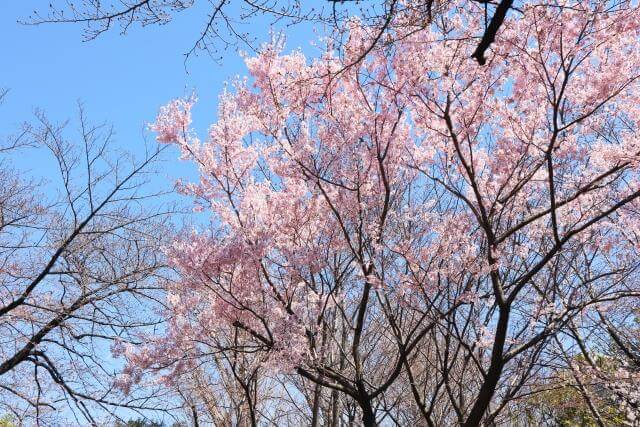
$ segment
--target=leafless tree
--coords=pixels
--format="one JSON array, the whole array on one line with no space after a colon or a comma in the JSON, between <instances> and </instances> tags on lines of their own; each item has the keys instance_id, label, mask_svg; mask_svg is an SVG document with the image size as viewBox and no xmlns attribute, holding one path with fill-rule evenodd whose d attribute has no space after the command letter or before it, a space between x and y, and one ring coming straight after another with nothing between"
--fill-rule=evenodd
<instances>
[{"instance_id":1,"label":"leafless tree","mask_svg":"<svg viewBox=\"0 0 640 427\"><path fill-rule=\"evenodd\" d=\"M141 332L158 324L152 308L158 304L166 274L162 252L157 249L170 226L162 191L155 191L149 180L162 150L150 149L141 161L113 149L113 129L106 124L92 125L80 105L78 141L68 139L68 123L55 124L42 113L36 113L36 123L25 127L15 136L6 138L0 154L0 406L23 423L32 418L37 422L54 418L68 408L79 424L96 423L95 414L123 407L139 411L156 406L143 399L150 395L123 397L113 391L113 380L119 363L110 356L110 348L115 341L136 342ZM33 179L17 156L40 156Z\"/></svg>"}]
</instances>

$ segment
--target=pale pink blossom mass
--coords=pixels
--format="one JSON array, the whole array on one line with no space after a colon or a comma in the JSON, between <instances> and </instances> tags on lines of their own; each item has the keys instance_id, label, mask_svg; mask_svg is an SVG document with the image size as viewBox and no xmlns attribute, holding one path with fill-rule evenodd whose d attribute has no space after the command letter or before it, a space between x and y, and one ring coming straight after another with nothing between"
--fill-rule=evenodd
<instances>
[{"instance_id":1,"label":"pale pink blossom mass","mask_svg":"<svg viewBox=\"0 0 640 427\"><path fill-rule=\"evenodd\" d=\"M274 43L246 60L249 78L235 80L220 97L217 118L201 141L190 126L195 98L175 100L162 108L153 128L160 143L175 144L199 170L199 180L179 187L210 215L210 225L186 232L168 249L171 265L180 273L167 298L167 330L141 347L115 347L129 362L119 384L125 390L151 369L168 381L196 367L213 352L232 347L255 355L254 362L275 374L299 375L345 392L362 404L387 390L419 348L441 345L453 333L468 361L479 364L475 375L451 368L463 383L467 379L476 392L464 411L467 422L487 410L488 400L506 398L511 372L526 386L530 374L517 371L523 360L551 357L543 349L561 329L592 323L599 313L613 316L638 289L637 272L640 226L639 138L640 14L638 8L607 8L608 2L525 2L505 20L483 67L471 58L484 22L481 9L460 5L446 26L430 25L418 30L400 24L412 16L396 15L392 43L367 50L377 32L352 19L345 47L311 58ZM325 346L346 349L342 371L321 353ZM375 365L363 352L385 351ZM446 400L446 391L433 385L432 393ZM620 305L605 310L607 300L620 300ZM626 381L636 381L637 375L621 371Z\"/></svg>"}]
</instances>

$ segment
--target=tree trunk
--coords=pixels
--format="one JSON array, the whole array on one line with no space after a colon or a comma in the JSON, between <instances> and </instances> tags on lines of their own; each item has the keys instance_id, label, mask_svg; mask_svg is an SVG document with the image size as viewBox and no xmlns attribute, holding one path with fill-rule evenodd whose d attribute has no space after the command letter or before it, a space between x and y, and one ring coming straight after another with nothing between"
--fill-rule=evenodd
<instances>
[{"instance_id":1,"label":"tree trunk","mask_svg":"<svg viewBox=\"0 0 640 427\"><path fill-rule=\"evenodd\" d=\"M316 384L314 392L313 402L312 409L312 414L311 427L318 427L320 407L321 393L321 384Z\"/></svg>"},{"instance_id":2,"label":"tree trunk","mask_svg":"<svg viewBox=\"0 0 640 427\"><path fill-rule=\"evenodd\" d=\"M485 380L480 389L478 396L469 416L462 426L466 427L475 427L479 426L494 394L504 366L503 355L506 336L508 327L510 308L507 306L501 307L497 324L492 353L490 366Z\"/></svg>"},{"instance_id":3,"label":"tree trunk","mask_svg":"<svg viewBox=\"0 0 640 427\"><path fill-rule=\"evenodd\" d=\"M363 423L364 427L373 427L377 426L375 414L371 405L371 401L367 398L357 401L363 413L362 418Z\"/></svg>"}]
</instances>

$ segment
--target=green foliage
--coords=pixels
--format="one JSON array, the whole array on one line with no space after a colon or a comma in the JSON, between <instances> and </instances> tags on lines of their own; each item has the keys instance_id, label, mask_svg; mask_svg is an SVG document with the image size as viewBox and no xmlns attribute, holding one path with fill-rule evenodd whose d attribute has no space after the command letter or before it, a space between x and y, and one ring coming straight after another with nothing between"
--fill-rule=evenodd
<instances>
[{"instance_id":1,"label":"green foliage","mask_svg":"<svg viewBox=\"0 0 640 427\"><path fill-rule=\"evenodd\" d=\"M573 386L564 386L553 390L549 390L539 394L536 399L538 404L545 407L545 412L556 421L559 426L568 427L589 427L599 425L588 406L579 390ZM625 417L614 402L610 401L602 396L592 396L592 400L605 424L609 426L620 426L625 425Z\"/></svg>"},{"instance_id":2,"label":"green foliage","mask_svg":"<svg viewBox=\"0 0 640 427\"><path fill-rule=\"evenodd\" d=\"M590 427L599 425L570 371L566 370L560 373L557 378L547 385L546 390L536 393L528 400L527 405L529 409L530 418L535 419L553 420L558 426L567 427ZM612 399L609 391L597 381L590 382L588 377L581 380L593 404L606 426L620 426L627 425L625 415L620 409L618 404ZM612 358L598 355L593 358L596 365L602 372L610 372L616 370L617 364ZM581 364L585 361L583 356L574 357L574 363Z\"/></svg>"},{"instance_id":3,"label":"green foliage","mask_svg":"<svg viewBox=\"0 0 640 427\"><path fill-rule=\"evenodd\" d=\"M115 427L165 427L164 423L146 419L144 418L139 418L134 420L130 420L125 423L121 422L116 422Z\"/></svg>"},{"instance_id":4,"label":"green foliage","mask_svg":"<svg viewBox=\"0 0 640 427\"><path fill-rule=\"evenodd\" d=\"M4 414L6 415L0 416L0 427L17 427L14 417L8 414Z\"/></svg>"}]
</instances>

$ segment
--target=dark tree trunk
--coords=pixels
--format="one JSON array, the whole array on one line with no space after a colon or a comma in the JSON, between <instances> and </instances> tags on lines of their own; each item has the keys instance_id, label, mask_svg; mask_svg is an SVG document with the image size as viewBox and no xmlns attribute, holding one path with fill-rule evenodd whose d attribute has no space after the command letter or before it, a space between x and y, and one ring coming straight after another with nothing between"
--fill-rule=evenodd
<instances>
[{"instance_id":1,"label":"dark tree trunk","mask_svg":"<svg viewBox=\"0 0 640 427\"><path fill-rule=\"evenodd\" d=\"M481 387L473 407L467 419L462 426L466 427L475 427L479 426L495 392L499 380L501 376L504 365L503 355L509 320L510 309L507 305L500 309L493 346L490 366L487 373L485 380Z\"/></svg>"},{"instance_id":2,"label":"dark tree trunk","mask_svg":"<svg viewBox=\"0 0 640 427\"><path fill-rule=\"evenodd\" d=\"M357 401L363 413L362 418L363 423L364 427L373 427L377 426L376 421L375 414L372 407L370 399L366 398Z\"/></svg>"}]
</instances>

